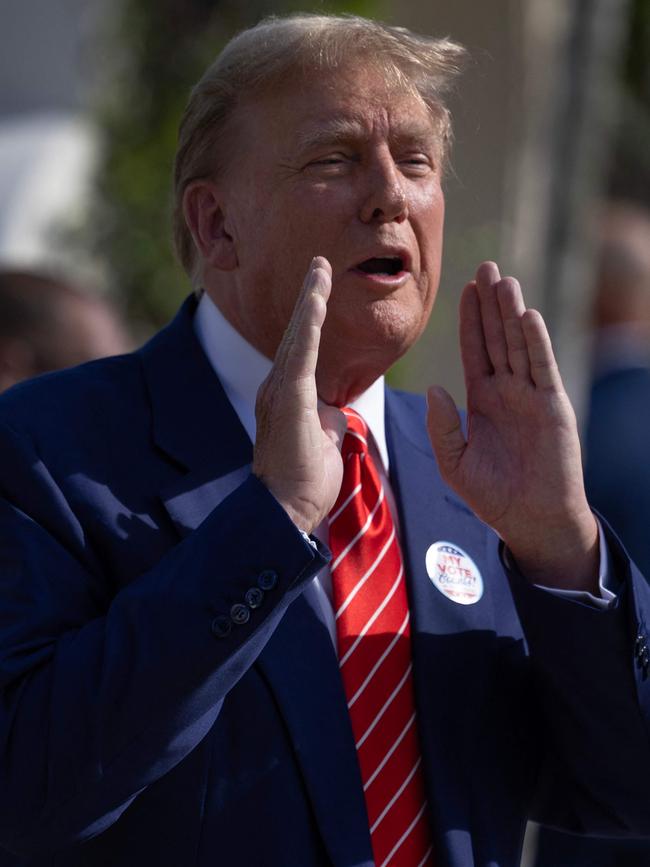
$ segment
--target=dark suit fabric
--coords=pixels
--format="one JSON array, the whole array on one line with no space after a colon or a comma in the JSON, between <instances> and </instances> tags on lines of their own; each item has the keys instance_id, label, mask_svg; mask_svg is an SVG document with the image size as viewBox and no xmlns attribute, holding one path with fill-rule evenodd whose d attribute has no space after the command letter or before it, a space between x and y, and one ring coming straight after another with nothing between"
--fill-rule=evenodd
<instances>
[{"instance_id":1,"label":"dark suit fabric","mask_svg":"<svg viewBox=\"0 0 650 867\"><path fill-rule=\"evenodd\" d=\"M188 301L172 324L137 353L45 377L10 391L0 402L0 844L6 850L0 864L36 867L274 865L370 867L371 851L358 767L336 656L310 582L328 555L306 543L266 488L249 473L252 446L192 333L193 300ZM616 610L605 612L559 599L503 571L496 538L441 481L426 437L422 398L388 391L386 413L391 479L397 499L411 606L416 703L435 850L440 867L515 867L527 813L569 829L621 834L650 830L648 719L650 687L634 660L634 642L649 616L649 588L611 534L612 563L624 586ZM439 539L458 543L480 567L486 590L478 603L462 607L443 596L426 576L425 551ZM279 579L249 620L221 638L211 627L270 569Z\"/></svg>"},{"instance_id":2,"label":"dark suit fabric","mask_svg":"<svg viewBox=\"0 0 650 867\"><path fill-rule=\"evenodd\" d=\"M595 377L590 390L588 416L584 439L586 488L590 503L604 515L621 539L632 558L644 575L650 576L650 368L640 364L605 370ZM613 840L580 838L545 829L540 833L537 867L648 867L650 863L650 840Z\"/></svg>"}]
</instances>

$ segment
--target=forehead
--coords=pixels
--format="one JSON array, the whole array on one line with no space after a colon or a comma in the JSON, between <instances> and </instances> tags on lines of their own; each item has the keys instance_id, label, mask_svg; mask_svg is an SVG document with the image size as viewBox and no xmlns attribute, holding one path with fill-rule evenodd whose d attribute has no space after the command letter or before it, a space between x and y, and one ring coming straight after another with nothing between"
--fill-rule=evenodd
<instances>
[{"instance_id":1,"label":"forehead","mask_svg":"<svg viewBox=\"0 0 650 867\"><path fill-rule=\"evenodd\" d=\"M437 128L430 110L415 88L392 82L382 73L373 68L356 68L306 75L295 82L256 99L245 113L249 134L265 137L268 146L283 149L290 145L292 150L302 150L328 142L377 135L393 138L437 139Z\"/></svg>"}]
</instances>

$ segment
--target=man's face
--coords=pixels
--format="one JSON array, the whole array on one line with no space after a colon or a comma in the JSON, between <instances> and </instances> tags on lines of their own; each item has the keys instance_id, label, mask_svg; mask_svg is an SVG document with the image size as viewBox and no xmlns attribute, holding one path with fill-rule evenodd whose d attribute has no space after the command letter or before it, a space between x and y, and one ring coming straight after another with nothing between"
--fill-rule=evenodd
<instances>
[{"instance_id":1,"label":"man's face","mask_svg":"<svg viewBox=\"0 0 650 867\"><path fill-rule=\"evenodd\" d=\"M441 145L426 105L416 95L389 87L381 74L368 69L353 69L312 78L277 95L243 106L234 125L235 156L224 177L226 228L236 244L235 292L218 302L244 335L265 354L272 356L283 334L311 259L316 255L326 256L333 269L333 285L318 363L332 371L348 366L382 372L412 345L426 325L439 283L444 207L441 185Z\"/></svg>"}]
</instances>

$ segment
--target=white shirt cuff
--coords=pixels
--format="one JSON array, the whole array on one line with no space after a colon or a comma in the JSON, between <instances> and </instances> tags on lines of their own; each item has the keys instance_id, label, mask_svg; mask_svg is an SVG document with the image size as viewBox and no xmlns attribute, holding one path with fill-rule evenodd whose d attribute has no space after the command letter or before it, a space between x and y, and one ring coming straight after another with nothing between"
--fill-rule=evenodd
<instances>
[{"instance_id":1,"label":"white shirt cuff","mask_svg":"<svg viewBox=\"0 0 650 867\"><path fill-rule=\"evenodd\" d=\"M535 586L552 594L584 603L603 610L610 608L616 599L616 593L609 588L616 582L612 580L609 550L605 538L600 521L596 518L598 524L600 565L599 570L599 586L600 596L598 597L586 591L566 590L551 588L537 584Z\"/></svg>"}]
</instances>

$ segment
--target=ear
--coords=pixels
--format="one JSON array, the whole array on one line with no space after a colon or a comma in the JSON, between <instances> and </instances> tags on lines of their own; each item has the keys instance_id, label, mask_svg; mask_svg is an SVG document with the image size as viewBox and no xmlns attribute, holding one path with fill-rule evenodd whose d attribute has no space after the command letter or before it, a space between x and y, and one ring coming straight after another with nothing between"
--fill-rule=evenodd
<instances>
[{"instance_id":1,"label":"ear","mask_svg":"<svg viewBox=\"0 0 650 867\"><path fill-rule=\"evenodd\" d=\"M200 178L189 183L183 194L183 210L185 219L199 253L204 262L219 270L229 271L237 267L238 263L234 241L227 229L222 197L215 181L209 178Z\"/></svg>"}]
</instances>

